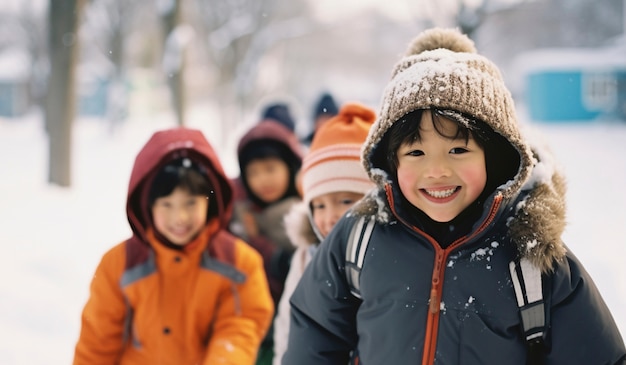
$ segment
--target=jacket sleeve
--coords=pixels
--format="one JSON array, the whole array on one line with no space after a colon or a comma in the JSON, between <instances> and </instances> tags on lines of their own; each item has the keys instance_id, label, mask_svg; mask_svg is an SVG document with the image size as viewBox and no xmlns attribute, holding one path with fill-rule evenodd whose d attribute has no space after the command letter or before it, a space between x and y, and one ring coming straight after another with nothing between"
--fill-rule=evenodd
<instances>
[{"instance_id":1,"label":"jacket sleeve","mask_svg":"<svg viewBox=\"0 0 626 365\"><path fill-rule=\"evenodd\" d=\"M122 245L118 245L104 255L95 272L90 287L90 295L82 313L80 335L76 346L73 365L96 365L117 364L123 348L123 340L124 320L126 312L126 307L119 281L123 272L125 259L125 253Z\"/></svg>"},{"instance_id":2,"label":"jacket sleeve","mask_svg":"<svg viewBox=\"0 0 626 365\"><path fill-rule=\"evenodd\" d=\"M213 331L208 346L207 354L202 365L221 364L244 365L254 365L259 346L268 329L274 314L274 306L270 294L260 255L242 241L238 240L235 253L236 269L242 272L246 277L244 283L234 285L222 291L219 306L213 326Z\"/></svg>"},{"instance_id":3,"label":"jacket sleeve","mask_svg":"<svg viewBox=\"0 0 626 365\"><path fill-rule=\"evenodd\" d=\"M568 250L567 256L558 266L552 279L550 322L550 329L547 342L547 365L568 364L626 364L626 350L623 340L608 308L591 278L574 255Z\"/></svg>"},{"instance_id":4,"label":"jacket sleeve","mask_svg":"<svg viewBox=\"0 0 626 365\"><path fill-rule=\"evenodd\" d=\"M350 293L345 274L345 247L352 220L345 217L337 223L333 230L323 242L305 271L291 298L291 313L288 346L282 361L283 365L344 364L348 363L350 353L356 346L357 338L355 317L360 301Z\"/></svg>"}]
</instances>

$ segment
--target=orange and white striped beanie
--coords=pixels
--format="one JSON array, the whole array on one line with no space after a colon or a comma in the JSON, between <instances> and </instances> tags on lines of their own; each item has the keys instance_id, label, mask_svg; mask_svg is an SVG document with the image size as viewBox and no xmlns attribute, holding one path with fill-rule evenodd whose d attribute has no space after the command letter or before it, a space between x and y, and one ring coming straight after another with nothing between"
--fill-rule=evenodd
<instances>
[{"instance_id":1,"label":"orange and white striped beanie","mask_svg":"<svg viewBox=\"0 0 626 365\"><path fill-rule=\"evenodd\" d=\"M374 183L369 179L360 161L362 145L368 135L369 130L376 118L376 111L357 103L348 103L341 108L338 114L323 124L315 134L308 153L304 158L301 173L303 198L307 206L313 198L329 193L346 191L364 194L374 187Z\"/></svg>"}]
</instances>

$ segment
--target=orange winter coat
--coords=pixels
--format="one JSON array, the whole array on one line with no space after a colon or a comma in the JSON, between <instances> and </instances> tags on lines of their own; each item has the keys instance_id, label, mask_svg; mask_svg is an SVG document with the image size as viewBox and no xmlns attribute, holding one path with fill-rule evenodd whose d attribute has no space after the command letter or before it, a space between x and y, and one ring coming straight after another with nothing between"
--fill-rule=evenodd
<instances>
[{"instance_id":1,"label":"orange winter coat","mask_svg":"<svg viewBox=\"0 0 626 365\"><path fill-rule=\"evenodd\" d=\"M80 336L75 350L74 365L165 365L254 364L259 345L269 326L274 310L260 255L246 243L226 232L224 228L229 220L232 201L232 190L214 151L199 131L180 128L155 133L137 157L130 180L127 210L128 218L133 230L133 237L115 246L105 254L97 268L91 284L90 295L83 311ZM187 155L203 166L215 191L209 198L210 203L208 223L201 233L181 250L172 249L159 242L151 227L147 197L147 191L156 171L170 160Z\"/></svg>"}]
</instances>

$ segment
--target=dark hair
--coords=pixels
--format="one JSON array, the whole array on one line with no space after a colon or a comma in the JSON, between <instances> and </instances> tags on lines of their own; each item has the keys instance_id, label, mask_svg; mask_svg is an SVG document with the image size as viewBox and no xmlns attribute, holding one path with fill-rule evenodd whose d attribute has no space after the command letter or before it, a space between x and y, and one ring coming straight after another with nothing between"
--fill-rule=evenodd
<instances>
[{"instance_id":1,"label":"dark hair","mask_svg":"<svg viewBox=\"0 0 626 365\"><path fill-rule=\"evenodd\" d=\"M170 195L175 189L179 187L185 190L192 195L210 196L214 191L209 182L205 168L193 161L188 157L176 159L168 163L161 168L152 181L148 198L151 207L158 198Z\"/></svg>"},{"instance_id":2,"label":"dark hair","mask_svg":"<svg viewBox=\"0 0 626 365\"><path fill-rule=\"evenodd\" d=\"M484 151L487 176L485 191L490 192L503 183L513 178L516 174L521 163L519 153L503 136L497 133L486 123L470 116L456 111L432 108L431 113L434 130L440 135L451 140L463 139L467 142L471 136ZM421 140L421 124L423 112L427 109L418 109L407 114L393 124L381 142L377 161L373 161L374 165L388 171L394 180L397 172L398 160L397 151L404 144ZM457 126L456 131L449 133L444 130L441 116L456 122Z\"/></svg>"},{"instance_id":3,"label":"dark hair","mask_svg":"<svg viewBox=\"0 0 626 365\"><path fill-rule=\"evenodd\" d=\"M398 165L398 159L397 152L400 147L405 144L409 144L415 141L421 141L421 126L422 116L425 110L421 109L408 113L390 127L386 137L387 139L386 153L387 159L386 163L390 172L395 173ZM450 140L463 139L467 143L471 137L476 140L477 144L484 150L485 141L481 133L477 133L479 127L477 122L471 123L462 123L451 117L436 109L432 109L431 117L434 129L441 136ZM445 132L440 116L444 116L457 122L457 128L453 133Z\"/></svg>"}]
</instances>

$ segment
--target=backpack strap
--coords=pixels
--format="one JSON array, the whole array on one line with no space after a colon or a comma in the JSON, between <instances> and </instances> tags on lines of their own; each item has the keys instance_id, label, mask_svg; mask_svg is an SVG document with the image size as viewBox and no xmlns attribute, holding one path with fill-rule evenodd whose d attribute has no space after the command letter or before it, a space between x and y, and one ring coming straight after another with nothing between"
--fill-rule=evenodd
<instances>
[{"instance_id":1,"label":"backpack strap","mask_svg":"<svg viewBox=\"0 0 626 365\"><path fill-rule=\"evenodd\" d=\"M370 238L375 225L375 219L372 215L371 217L361 217L353 226L351 230L346 248L346 253L345 257L346 263L345 267L347 280L351 293L356 297L361 299L360 288L360 275Z\"/></svg>"},{"instance_id":2,"label":"backpack strap","mask_svg":"<svg viewBox=\"0 0 626 365\"><path fill-rule=\"evenodd\" d=\"M540 269L534 265L526 258L510 262L509 267L522 322L522 326L528 347L528 355L527 364L532 365L539 365L544 364L545 346L544 341L544 337L546 329L546 317L542 286L542 278Z\"/></svg>"}]
</instances>

